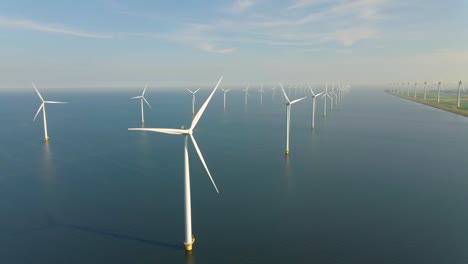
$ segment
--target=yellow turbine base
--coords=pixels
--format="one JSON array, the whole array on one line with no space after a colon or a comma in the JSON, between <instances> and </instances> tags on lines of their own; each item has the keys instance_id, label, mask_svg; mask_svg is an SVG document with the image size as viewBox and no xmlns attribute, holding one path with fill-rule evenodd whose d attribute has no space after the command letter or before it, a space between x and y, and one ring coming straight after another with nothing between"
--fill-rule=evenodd
<instances>
[{"instance_id":1,"label":"yellow turbine base","mask_svg":"<svg viewBox=\"0 0 468 264\"><path fill-rule=\"evenodd\" d=\"M192 250L192 245L193 245L195 241L195 238L192 234L192 241L189 243L184 243L185 247L185 250L189 252L193 251Z\"/></svg>"},{"instance_id":2,"label":"yellow turbine base","mask_svg":"<svg viewBox=\"0 0 468 264\"><path fill-rule=\"evenodd\" d=\"M289 156L289 150L286 150L285 153L286 156Z\"/></svg>"},{"instance_id":3,"label":"yellow turbine base","mask_svg":"<svg viewBox=\"0 0 468 264\"><path fill-rule=\"evenodd\" d=\"M44 141L47 142L48 142L49 138L45 138Z\"/></svg>"}]
</instances>

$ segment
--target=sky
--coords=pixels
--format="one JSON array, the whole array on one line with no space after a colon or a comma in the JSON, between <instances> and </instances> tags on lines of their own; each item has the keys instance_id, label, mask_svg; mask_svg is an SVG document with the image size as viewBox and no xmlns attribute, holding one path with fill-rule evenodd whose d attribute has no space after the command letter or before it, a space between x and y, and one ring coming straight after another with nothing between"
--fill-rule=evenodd
<instances>
[{"instance_id":1,"label":"sky","mask_svg":"<svg viewBox=\"0 0 468 264\"><path fill-rule=\"evenodd\" d=\"M92 1L52 0L0 0L0 90L30 88L33 80L39 87L58 88L94 88L143 87L147 81L154 87L211 86L223 75L225 85L264 84L309 82L313 84L323 84L327 82L345 82L351 84L383 85L392 82L437 81L454 82L468 78L468 0L285 0L281 1L261 0L164 1L96 0Z\"/></svg>"}]
</instances>

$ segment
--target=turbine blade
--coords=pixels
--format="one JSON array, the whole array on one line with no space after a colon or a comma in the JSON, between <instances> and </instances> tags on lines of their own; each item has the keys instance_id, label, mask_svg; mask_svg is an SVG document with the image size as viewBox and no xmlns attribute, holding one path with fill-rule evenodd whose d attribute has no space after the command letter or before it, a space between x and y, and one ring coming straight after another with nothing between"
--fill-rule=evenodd
<instances>
[{"instance_id":1,"label":"turbine blade","mask_svg":"<svg viewBox=\"0 0 468 264\"><path fill-rule=\"evenodd\" d=\"M183 135L188 133L188 130L182 129L176 129L158 128L128 128L128 130L132 130L132 131L136 130L143 131L156 132L168 134Z\"/></svg>"},{"instance_id":2,"label":"turbine blade","mask_svg":"<svg viewBox=\"0 0 468 264\"><path fill-rule=\"evenodd\" d=\"M142 98L149 107L152 108L152 107L146 99L147 98L143 97Z\"/></svg>"},{"instance_id":3,"label":"turbine blade","mask_svg":"<svg viewBox=\"0 0 468 264\"><path fill-rule=\"evenodd\" d=\"M42 102L44 102L44 101L43 97L42 97L34 83L32 83L33 86L35 90Z\"/></svg>"},{"instance_id":4,"label":"turbine blade","mask_svg":"<svg viewBox=\"0 0 468 264\"><path fill-rule=\"evenodd\" d=\"M44 101L44 103L57 104L65 104L69 102L65 102L53 101Z\"/></svg>"},{"instance_id":5,"label":"turbine blade","mask_svg":"<svg viewBox=\"0 0 468 264\"><path fill-rule=\"evenodd\" d=\"M319 96L325 93L323 92L321 92L321 93L314 95L318 97Z\"/></svg>"},{"instance_id":6,"label":"turbine blade","mask_svg":"<svg viewBox=\"0 0 468 264\"><path fill-rule=\"evenodd\" d=\"M44 105L44 103L42 103L39 108L37 112L36 113L36 114L33 119L34 122L36 118L43 107Z\"/></svg>"},{"instance_id":7,"label":"turbine blade","mask_svg":"<svg viewBox=\"0 0 468 264\"><path fill-rule=\"evenodd\" d=\"M226 92L223 88L222 86L221 89L223 92Z\"/></svg>"},{"instance_id":8,"label":"turbine blade","mask_svg":"<svg viewBox=\"0 0 468 264\"><path fill-rule=\"evenodd\" d=\"M219 191L213 179L207 166L205 162L202 154L192 134L190 134L190 137L198 155L212 183L217 193L219 193Z\"/></svg>"},{"instance_id":9,"label":"turbine blade","mask_svg":"<svg viewBox=\"0 0 468 264\"><path fill-rule=\"evenodd\" d=\"M198 89L194 91L194 94L198 92L200 89Z\"/></svg>"},{"instance_id":10,"label":"turbine blade","mask_svg":"<svg viewBox=\"0 0 468 264\"><path fill-rule=\"evenodd\" d=\"M221 76L218 82L214 88L209 96L199 110L195 116L190 127L190 129L193 129L195 127L202 115L211 99L214 94L219 86L223 78L223 76Z\"/></svg>"},{"instance_id":11,"label":"turbine blade","mask_svg":"<svg viewBox=\"0 0 468 264\"><path fill-rule=\"evenodd\" d=\"M148 84L147 82L145 85L145 87L143 91L141 96L144 97Z\"/></svg>"},{"instance_id":12,"label":"turbine blade","mask_svg":"<svg viewBox=\"0 0 468 264\"><path fill-rule=\"evenodd\" d=\"M287 102L290 103L290 101L286 93L285 92L285 91L281 83L279 83L280 87Z\"/></svg>"},{"instance_id":13,"label":"turbine blade","mask_svg":"<svg viewBox=\"0 0 468 264\"><path fill-rule=\"evenodd\" d=\"M232 89L228 89L225 91L226 93L230 91Z\"/></svg>"},{"instance_id":14,"label":"turbine blade","mask_svg":"<svg viewBox=\"0 0 468 264\"><path fill-rule=\"evenodd\" d=\"M307 97L302 97L302 98L294 100L291 102L289 103L292 104L293 104L305 99Z\"/></svg>"},{"instance_id":15,"label":"turbine blade","mask_svg":"<svg viewBox=\"0 0 468 264\"><path fill-rule=\"evenodd\" d=\"M135 99L142 98L142 96L136 96L134 97L129 98L131 99Z\"/></svg>"},{"instance_id":16,"label":"turbine blade","mask_svg":"<svg viewBox=\"0 0 468 264\"><path fill-rule=\"evenodd\" d=\"M194 92L187 88L186 89L186 90L193 94Z\"/></svg>"},{"instance_id":17,"label":"turbine blade","mask_svg":"<svg viewBox=\"0 0 468 264\"><path fill-rule=\"evenodd\" d=\"M310 90L313 96L317 96L316 95L311 87ZM309 86L310 88L310 85Z\"/></svg>"}]
</instances>

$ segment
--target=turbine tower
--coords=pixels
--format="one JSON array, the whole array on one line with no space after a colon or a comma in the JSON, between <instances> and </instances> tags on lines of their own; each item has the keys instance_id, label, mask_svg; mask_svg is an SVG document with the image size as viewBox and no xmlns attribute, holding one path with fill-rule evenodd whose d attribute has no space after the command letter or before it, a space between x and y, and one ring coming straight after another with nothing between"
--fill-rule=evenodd
<instances>
[{"instance_id":1,"label":"turbine tower","mask_svg":"<svg viewBox=\"0 0 468 264\"><path fill-rule=\"evenodd\" d=\"M425 81L424 84L424 100L426 100L426 91L427 81Z\"/></svg>"},{"instance_id":2,"label":"turbine tower","mask_svg":"<svg viewBox=\"0 0 468 264\"><path fill-rule=\"evenodd\" d=\"M193 91L189 89L186 90L189 91L192 95L192 115L195 115L195 94L200 90L198 89L194 91Z\"/></svg>"},{"instance_id":3,"label":"turbine tower","mask_svg":"<svg viewBox=\"0 0 468 264\"><path fill-rule=\"evenodd\" d=\"M221 86L221 90L223 91L224 97L224 111L226 108L226 93L230 91L231 89L224 90Z\"/></svg>"},{"instance_id":4,"label":"turbine tower","mask_svg":"<svg viewBox=\"0 0 468 264\"><path fill-rule=\"evenodd\" d=\"M458 92L457 103L457 107L460 108L461 91L462 88L464 92L464 89L462 85L462 83L461 79L458 83Z\"/></svg>"},{"instance_id":5,"label":"turbine tower","mask_svg":"<svg viewBox=\"0 0 468 264\"><path fill-rule=\"evenodd\" d=\"M180 129L160 128L130 128L127 130L135 130L155 132L168 134L183 135L184 137L184 172L185 208L185 238L184 243L186 251L192 251L193 243L195 242L195 238L192 233L191 212L190 176L188 150L188 138L190 138L197 153L217 193L219 193L218 189L204 160L203 156L193 135L193 131L214 94L221 82L223 77L221 77L209 96L193 119L189 129L184 129L184 126Z\"/></svg>"},{"instance_id":6,"label":"turbine tower","mask_svg":"<svg viewBox=\"0 0 468 264\"><path fill-rule=\"evenodd\" d=\"M415 82L414 85L414 98L418 97L417 96L417 82Z\"/></svg>"},{"instance_id":7,"label":"turbine tower","mask_svg":"<svg viewBox=\"0 0 468 264\"><path fill-rule=\"evenodd\" d=\"M289 99L284 90L284 89L280 82L279 84L280 86L284 96L286 103L286 150L285 152L286 156L289 156L289 142L290 122L290 117L291 105L300 101L306 98L307 97L302 97L302 98L291 101Z\"/></svg>"},{"instance_id":8,"label":"turbine tower","mask_svg":"<svg viewBox=\"0 0 468 264\"><path fill-rule=\"evenodd\" d=\"M436 84L438 84L438 89L437 102L440 103L440 97L441 85L441 81L440 81Z\"/></svg>"},{"instance_id":9,"label":"turbine tower","mask_svg":"<svg viewBox=\"0 0 468 264\"><path fill-rule=\"evenodd\" d=\"M37 94L42 102L36 114L33 119L34 122L41 110L42 110L43 116L44 132L45 136L45 140L47 143L49 138L48 135L47 124L46 115L45 104L64 104L68 102L49 101L45 101L41 94L39 92L37 88L33 82L32 84Z\"/></svg>"},{"instance_id":10,"label":"turbine tower","mask_svg":"<svg viewBox=\"0 0 468 264\"><path fill-rule=\"evenodd\" d=\"M146 84L141 96L137 96L130 98L133 99L140 99L141 105L141 123L144 124L144 108L143 101L151 108L152 108L151 106L144 96L147 88L148 84Z\"/></svg>"},{"instance_id":11,"label":"turbine tower","mask_svg":"<svg viewBox=\"0 0 468 264\"><path fill-rule=\"evenodd\" d=\"M323 92L316 94L315 94L313 90L310 86L310 84L309 83L309 88L311 92L312 96L312 123L311 128L314 129L315 125L315 117L316 101L316 97L317 97L324 93L325 92Z\"/></svg>"}]
</instances>

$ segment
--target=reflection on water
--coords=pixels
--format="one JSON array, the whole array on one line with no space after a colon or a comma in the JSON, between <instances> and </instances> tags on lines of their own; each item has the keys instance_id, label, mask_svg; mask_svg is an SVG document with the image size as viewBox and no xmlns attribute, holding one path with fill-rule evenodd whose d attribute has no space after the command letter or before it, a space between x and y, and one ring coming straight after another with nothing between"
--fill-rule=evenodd
<instances>
[{"instance_id":1,"label":"reflection on water","mask_svg":"<svg viewBox=\"0 0 468 264\"><path fill-rule=\"evenodd\" d=\"M288 191L291 191L293 188L293 170L289 156L288 155L285 159L284 168L284 177L285 181Z\"/></svg>"},{"instance_id":2,"label":"reflection on water","mask_svg":"<svg viewBox=\"0 0 468 264\"><path fill-rule=\"evenodd\" d=\"M42 164L44 169L44 173L43 174L46 181L49 182L55 179L56 174L56 170L55 165L53 159L53 154L51 150L50 144L47 142L43 144L42 155Z\"/></svg>"}]
</instances>

